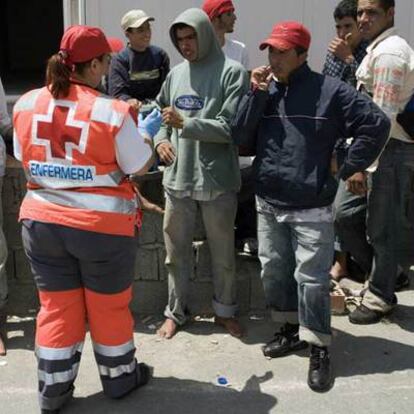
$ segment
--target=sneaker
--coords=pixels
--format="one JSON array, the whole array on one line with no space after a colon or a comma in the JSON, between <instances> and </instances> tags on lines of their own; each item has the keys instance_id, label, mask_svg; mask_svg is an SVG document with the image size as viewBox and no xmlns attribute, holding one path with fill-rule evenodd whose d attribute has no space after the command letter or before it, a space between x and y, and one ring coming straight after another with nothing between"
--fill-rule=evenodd
<instances>
[{"instance_id":1,"label":"sneaker","mask_svg":"<svg viewBox=\"0 0 414 414\"><path fill-rule=\"evenodd\" d=\"M308 378L308 384L310 388L314 391L319 392L324 392L329 390L333 385L331 368L329 351L328 351L327 347L320 347L312 344L311 348L309 365Z\"/></svg>"},{"instance_id":2,"label":"sneaker","mask_svg":"<svg viewBox=\"0 0 414 414\"><path fill-rule=\"evenodd\" d=\"M287 323L281 328L280 332L276 332L274 339L262 347L262 351L265 357L276 358L284 356L292 352L307 348L308 343L299 339L299 325L295 325Z\"/></svg>"},{"instance_id":3,"label":"sneaker","mask_svg":"<svg viewBox=\"0 0 414 414\"><path fill-rule=\"evenodd\" d=\"M410 286L410 281L409 277L406 273L402 272L398 275L396 282L395 289L396 292L398 292Z\"/></svg>"},{"instance_id":4,"label":"sneaker","mask_svg":"<svg viewBox=\"0 0 414 414\"><path fill-rule=\"evenodd\" d=\"M354 324L365 325L370 324L374 324L380 321L385 314L381 312L372 310L362 304L349 314L349 321Z\"/></svg>"}]
</instances>

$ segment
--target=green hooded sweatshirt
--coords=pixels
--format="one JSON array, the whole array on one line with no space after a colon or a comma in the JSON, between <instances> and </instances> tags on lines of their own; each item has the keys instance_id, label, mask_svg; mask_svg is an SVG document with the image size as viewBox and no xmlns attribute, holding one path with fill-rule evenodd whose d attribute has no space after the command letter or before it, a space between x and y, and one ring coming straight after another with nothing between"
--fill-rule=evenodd
<instances>
[{"instance_id":1,"label":"green hooded sweatshirt","mask_svg":"<svg viewBox=\"0 0 414 414\"><path fill-rule=\"evenodd\" d=\"M179 15L170 28L170 35L173 43L178 51L178 46L175 37L175 25L183 23L194 28L197 34L198 56L196 61L190 62L186 60L173 68L166 78L157 99L161 107L172 106L184 119L184 129L169 128L164 124L154 139L155 146L166 140L170 141L175 149L176 157L175 162L164 170L163 184L168 189L182 191L238 191L240 187L240 174L237 151L230 133L230 122L235 112L239 98L248 90L248 75L244 68L238 63L224 56L208 17L201 9L191 8Z\"/></svg>"}]
</instances>

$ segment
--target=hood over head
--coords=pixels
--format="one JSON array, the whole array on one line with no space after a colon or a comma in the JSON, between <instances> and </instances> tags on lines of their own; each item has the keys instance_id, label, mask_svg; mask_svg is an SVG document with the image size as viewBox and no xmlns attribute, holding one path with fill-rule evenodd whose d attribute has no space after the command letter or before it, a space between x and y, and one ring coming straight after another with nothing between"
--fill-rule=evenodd
<instances>
[{"instance_id":1,"label":"hood over head","mask_svg":"<svg viewBox=\"0 0 414 414\"><path fill-rule=\"evenodd\" d=\"M207 14L202 10L198 8L191 8L186 10L177 17L170 28L170 36L173 43L177 50L180 52L178 46L175 35L175 26L179 24L185 24L193 28L197 32L198 50L198 57L195 63L202 61L211 56L220 56L224 57L224 54L221 49L213 27Z\"/></svg>"}]
</instances>

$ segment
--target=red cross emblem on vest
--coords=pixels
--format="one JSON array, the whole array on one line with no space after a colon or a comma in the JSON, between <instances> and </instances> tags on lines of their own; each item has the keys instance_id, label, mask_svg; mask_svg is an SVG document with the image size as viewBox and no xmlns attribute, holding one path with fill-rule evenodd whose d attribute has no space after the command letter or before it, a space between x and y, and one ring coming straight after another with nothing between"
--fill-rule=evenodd
<instances>
[{"instance_id":1,"label":"red cross emblem on vest","mask_svg":"<svg viewBox=\"0 0 414 414\"><path fill-rule=\"evenodd\" d=\"M33 143L46 146L47 156L48 159L52 158L67 159L72 157L72 149L75 148L82 152L84 152L80 145L83 138L87 138L87 123L80 121L74 119L74 115L76 106L75 102L65 101L63 104L51 102L47 115L35 115L34 120L37 124L35 129L36 135Z\"/></svg>"}]
</instances>

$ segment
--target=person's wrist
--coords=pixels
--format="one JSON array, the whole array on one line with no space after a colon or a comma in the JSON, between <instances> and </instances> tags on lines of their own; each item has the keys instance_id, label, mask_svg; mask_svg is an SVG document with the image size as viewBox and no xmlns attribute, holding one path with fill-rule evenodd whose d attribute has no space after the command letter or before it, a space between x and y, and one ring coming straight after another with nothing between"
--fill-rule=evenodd
<instances>
[{"instance_id":1,"label":"person's wrist","mask_svg":"<svg viewBox=\"0 0 414 414\"><path fill-rule=\"evenodd\" d=\"M353 55L347 55L349 56L345 57L344 62L349 65L353 63L354 63L355 59L354 59Z\"/></svg>"}]
</instances>

